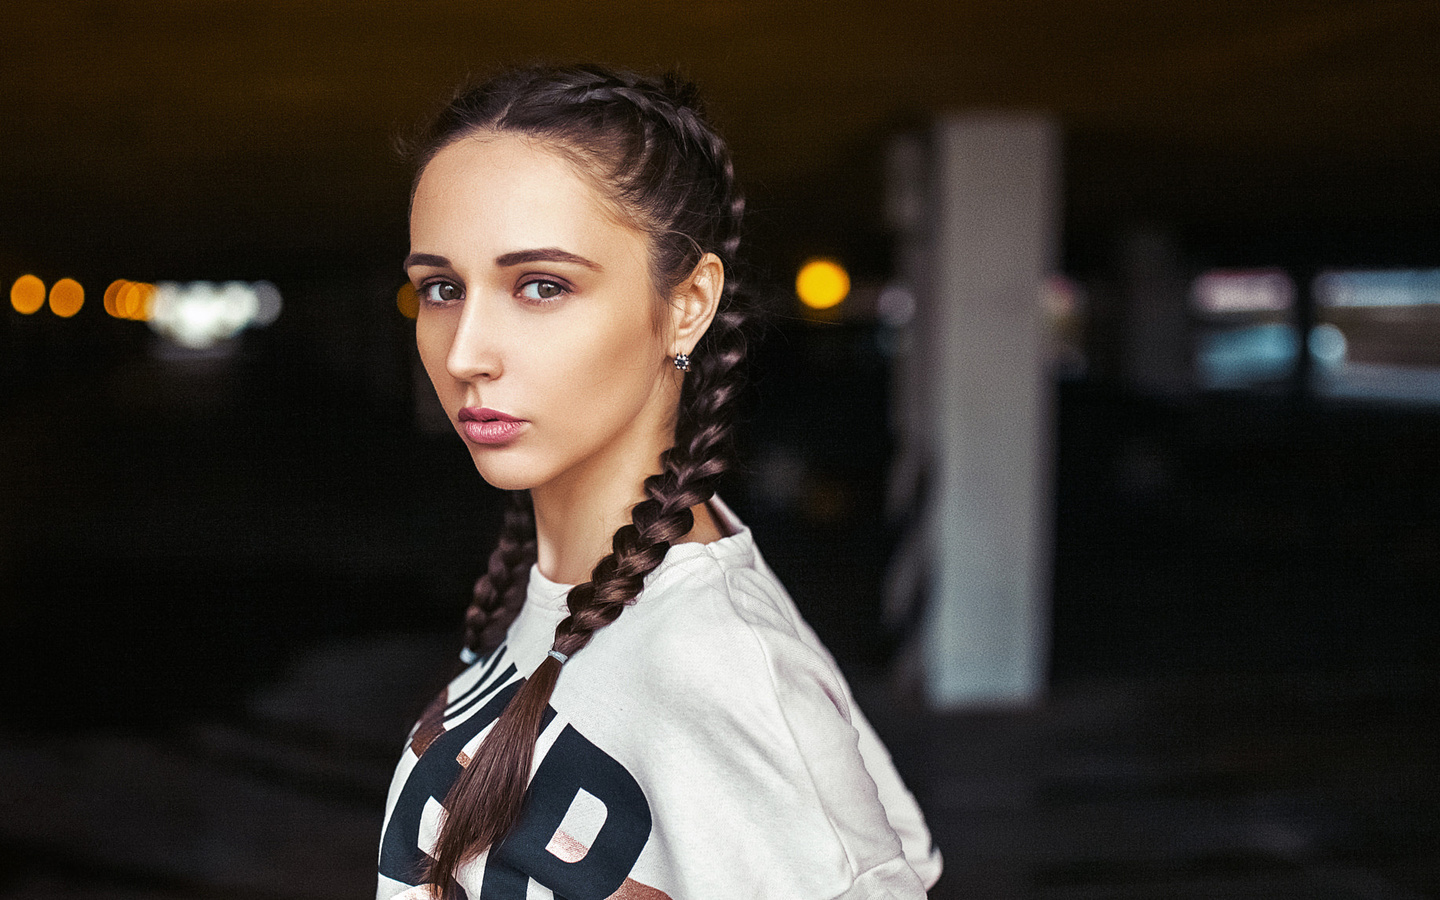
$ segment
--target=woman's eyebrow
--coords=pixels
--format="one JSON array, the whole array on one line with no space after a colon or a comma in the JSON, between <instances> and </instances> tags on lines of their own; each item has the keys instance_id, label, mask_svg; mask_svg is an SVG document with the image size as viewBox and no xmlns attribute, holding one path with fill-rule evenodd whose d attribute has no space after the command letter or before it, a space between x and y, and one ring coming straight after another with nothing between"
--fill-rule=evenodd
<instances>
[{"instance_id":1,"label":"woman's eyebrow","mask_svg":"<svg viewBox=\"0 0 1440 900\"><path fill-rule=\"evenodd\" d=\"M586 258L561 249L552 247L514 251L498 256L495 261L496 265L503 268L516 265L539 262L554 262L574 264L596 271L602 271L601 265Z\"/></svg>"},{"instance_id":2,"label":"woman's eyebrow","mask_svg":"<svg viewBox=\"0 0 1440 900\"><path fill-rule=\"evenodd\" d=\"M448 268L452 265L447 258L438 255L425 253L412 253L404 260L403 269L407 270L416 265L438 268Z\"/></svg>"}]
</instances>

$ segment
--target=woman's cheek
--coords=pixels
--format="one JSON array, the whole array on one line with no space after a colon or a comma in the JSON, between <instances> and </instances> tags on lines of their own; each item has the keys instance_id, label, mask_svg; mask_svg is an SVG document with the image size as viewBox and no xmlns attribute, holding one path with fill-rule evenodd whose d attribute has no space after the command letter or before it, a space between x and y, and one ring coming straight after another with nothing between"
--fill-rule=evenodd
<instances>
[{"instance_id":1,"label":"woman's cheek","mask_svg":"<svg viewBox=\"0 0 1440 900\"><path fill-rule=\"evenodd\" d=\"M449 341L445 330L427 314L422 314L417 324L417 347L423 367L443 402L445 387L448 383L445 361L449 351Z\"/></svg>"}]
</instances>

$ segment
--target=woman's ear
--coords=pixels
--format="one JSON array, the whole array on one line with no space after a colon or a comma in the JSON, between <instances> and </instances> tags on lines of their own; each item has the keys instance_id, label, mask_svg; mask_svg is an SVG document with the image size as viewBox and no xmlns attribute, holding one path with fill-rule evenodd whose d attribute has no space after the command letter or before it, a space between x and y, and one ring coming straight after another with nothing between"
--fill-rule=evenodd
<instances>
[{"instance_id":1,"label":"woman's ear","mask_svg":"<svg viewBox=\"0 0 1440 900\"><path fill-rule=\"evenodd\" d=\"M705 253L689 276L676 287L669 304L672 330L671 354L680 353L690 354L711 323L717 310L724 286L725 275L723 262L714 253Z\"/></svg>"}]
</instances>

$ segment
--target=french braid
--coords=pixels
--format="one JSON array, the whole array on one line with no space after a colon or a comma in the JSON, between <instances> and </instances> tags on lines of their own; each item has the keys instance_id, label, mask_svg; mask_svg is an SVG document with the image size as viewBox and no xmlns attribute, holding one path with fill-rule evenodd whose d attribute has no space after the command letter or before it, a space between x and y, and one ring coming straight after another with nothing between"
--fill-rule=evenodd
<instances>
[{"instance_id":1,"label":"french braid","mask_svg":"<svg viewBox=\"0 0 1440 900\"><path fill-rule=\"evenodd\" d=\"M661 472L645 479L645 498L632 509L631 521L615 533L611 551L595 565L589 581L572 588L567 599L569 613L556 627L553 649L567 658L584 649L598 630L615 621L640 592L646 576L660 565L671 545L693 530L693 507L709 501L730 464L730 425L741 391L748 315L734 275L744 206L727 146L705 120L695 87L677 78L650 79L594 67L512 70L458 95L436 119L421 143L420 168L451 141L484 131L527 134L572 159L650 240L652 282L660 297L668 297L709 251L721 258L727 276L717 313L691 354L693 361L682 385L673 445L661 455ZM449 900L459 896L454 876L460 864L504 838L520 815L540 724L562 667L548 655L510 702L444 800L446 814L427 879ZM514 498L507 512L502 534L466 616L466 645L483 656L497 647L523 603L528 572L535 559L534 517L527 499Z\"/></svg>"},{"instance_id":2,"label":"french braid","mask_svg":"<svg viewBox=\"0 0 1440 900\"><path fill-rule=\"evenodd\" d=\"M500 645L510 624L518 614L526 595L529 570L536 560L537 552L534 514L528 491L511 491L509 495L498 543L489 558L486 572L475 584L472 601L465 615L464 645L477 656L485 657Z\"/></svg>"}]
</instances>

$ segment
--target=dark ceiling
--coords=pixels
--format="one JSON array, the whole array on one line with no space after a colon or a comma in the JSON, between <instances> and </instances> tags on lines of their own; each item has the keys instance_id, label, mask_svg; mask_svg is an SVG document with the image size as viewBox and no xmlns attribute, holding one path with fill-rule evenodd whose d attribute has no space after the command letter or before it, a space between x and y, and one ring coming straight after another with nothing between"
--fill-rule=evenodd
<instances>
[{"instance_id":1,"label":"dark ceiling","mask_svg":"<svg viewBox=\"0 0 1440 900\"><path fill-rule=\"evenodd\" d=\"M883 135L943 110L1019 108L1051 111L1067 133L1067 238L1074 245L1128 222L1154 220L1203 233L1253 235L1298 228L1387 235L1434 232L1440 191L1440 3L1428 0L1390 2L1029 0L786 2L782 0L607 4L552 0L511 3L405 0L339 3L292 0L10 0L0 15L0 269L67 266L106 277L239 277L371 265L388 270L402 249L406 174L390 143L465 74L529 58L590 59L649 69L679 66L704 86L772 236L795 245L869 233Z\"/></svg>"}]
</instances>

